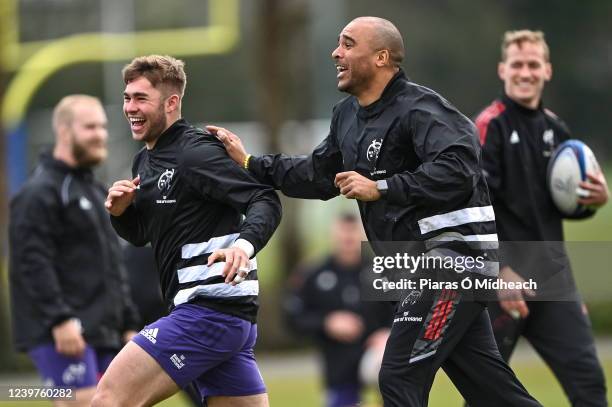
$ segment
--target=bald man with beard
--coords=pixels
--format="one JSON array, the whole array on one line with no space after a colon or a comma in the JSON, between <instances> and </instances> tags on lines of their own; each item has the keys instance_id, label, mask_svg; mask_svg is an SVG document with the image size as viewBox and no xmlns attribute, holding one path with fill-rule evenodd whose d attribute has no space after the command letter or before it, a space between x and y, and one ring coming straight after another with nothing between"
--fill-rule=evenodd
<instances>
[{"instance_id":1,"label":"bald man with beard","mask_svg":"<svg viewBox=\"0 0 612 407\"><path fill-rule=\"evenodd\" d=\"M98 380L122 346L141 328L136 306L132 302L118 238L112 228L104 207L106 188L94 178L93 169L107 158L107 118L99 99L86 95L68 95L59 102L53 112L54 149L43 154L34 173L11 201L9 230L11 311L15 346L20 351L26 352L36 366L45 386L73 388L72 400L53 400L55 406L89 406Z\"/></svg>"}]
</instances>

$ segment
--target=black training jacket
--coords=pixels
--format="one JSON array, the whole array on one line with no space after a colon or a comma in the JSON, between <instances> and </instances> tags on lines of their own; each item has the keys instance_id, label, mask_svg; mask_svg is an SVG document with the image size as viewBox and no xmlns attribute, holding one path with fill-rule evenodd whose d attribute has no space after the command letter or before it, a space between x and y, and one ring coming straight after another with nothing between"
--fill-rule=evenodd
<instances>
[{"instance_id":1,"label":"black training jacket","mask_svg":"<svg viewBox=\"0 0 612 407\"><path fill-rule=\"evenodd\" d=\"M497 220L497 224L500 240L517 241L563 241L562 215L553 203L547 184L547 168L552 153L559 144L570 138L570 132L566 125L553 113L541 106L536 109L529 109L518 104L504 94L480 113L476 119L483 150L483 166ZM591 212L584 216L591 216Z\"/></svg>"},{"instance_id":2,"label":"black training jacket","mask_svg":"<svg viewBox=\"0 0 612 407\"><path fill-rule=\"evenodd\" d=\"M549 160L558 145L571 137L568 127L553 113L540 105L536 110L522 106L503 94L480 113L476 119L483 150L483 166L495 212L498 232L504 254L500 260L502 265L509 264L524 277L536 277L540 282L558 273L569 274L570 266L562 242L564 238L562 221L564 216L556 207L551 197L547 184L547 171ZM593 215L591 210L575 218L583 218ZM550 243L528 243L537 241ZM529 242L525 243L511 243L507 242Z\"/></svg>"},{"instance_id":3,"label":"black training jacket","mask_svg":"<svg viewBox=\"0 0 612 407\"><path fill-rule=\"evenodd\" d=\"M137 311L131 300L118 239L110 224L104 205L106 188L94 180L92 171L84 169L73 169L45 153L32 176L11 201L9 234L10 254L10 284L14 341L18 350L26 350L43 343L52 342L51 327L72 317L78 317L82 323L85 339L91 346L118 349L123 345L121 335L127 330L137 330L141 328Z\"/></svg>"},{"instance_id":4,"label":"black training jacket","mask_svg":"<svg viewBox=\"0 0 612 407\"><path fill-rule=\"evenodd\" d=\"M309 156L264 155L250 159L249 169L260 180L279 189L288 196L317 199L329 199L338 195L339 191L334 185L335 174L344 171L355 171L372 180L386 180L388 184L388 196L373 202L357 201L368 238L378 254L384 251L378 242L394 241L459 240L496 242L495 219L480 165L480 148L474 124L447 101L432 90L408 81L404 73L400 70L386 87L380 99L367 107L360 107L356 98L351 95L334 106L329 135ZM492 265L480 274L497 275L496 265Z\"/></svg>"},{"instance_id":5,"label":"black training jacket","mask_svg":"<svg viewBox=\"0 0 612 407\"><path fill-rule=\"evenodd\" d=\"M164 298L169 308L184 303L196 303L255 322L258 305L257 297L259 290L256 259L251 259L251 271L245 281L235 286L225 284L221 273L225 262L206 267L208 256L216 249L229 247L239 237L253 244L256 253L263 248L280 222L281 208L277 193L268 186L260 184L244 170L229 158L222 143L209 133L190 125L187 121L180 119L169 127L160 137L152 150L142 149L135 157L132 170L133 177L140 176L140 184L134 203L119 217L111 217L112 224L119 235L138 247L150 242L153 248Z\"/></svg>"},{"instance_id":6,"label":"black training jacket","mask_svg":"<svg viewBox=\"0 0 612 407\"><path fill-rule=\"evenodd\" d=\"M320 263L299 271L293 275L293 285L284 303L284 308L289 326L299 335L308 335L314 338L323 358L326 385L331 386L354 384L359 383L359 364L365 350L367 337L377 330L383 328L391 328L393 316L391 305L384 302L362 300L360 275L367 272L372 263L365 261L350 267L341 265L331 256ZM361 317L364 327L364 333L353 342L341 342L327 335L324 328L325 319L334 311L349 311Z\"/></svg>"}]
</instances>

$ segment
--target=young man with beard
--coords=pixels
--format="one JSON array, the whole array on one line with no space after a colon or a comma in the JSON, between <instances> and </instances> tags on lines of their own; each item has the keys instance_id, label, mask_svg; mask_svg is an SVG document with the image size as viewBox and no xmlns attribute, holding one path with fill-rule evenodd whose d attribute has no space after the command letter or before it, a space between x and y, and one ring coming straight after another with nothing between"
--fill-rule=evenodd
<instances>
[{"instance_id":1,"label":"young man with beard","mask_svg":"<svg viewBox=\"0 0 612 407\"><path fill-rule=\"evenodd\" d=\"M555 206L550 196L546 179L547 166L553 151L562 142L571 138L568 128L556 115L543 107L542 96L545 85L552 77L552 67L544 34L538 31L522 30L506 32L503 39L501 61L498 65L498 74L504 85L503 95L484 110L476 119L483 150L483 166L496 215L499 240L517 242L521 256L503 258L499 276L504 280L520 282L535 276L542 282L560 280L568 282L564 289L568 294L576 291L569 262L562 246L563 236L563 216ZM499 301L489 304L490 315L497 343L504 359L508 360L520 336L525 336L554 372L573 406L607 406L606 391L603 370L597 358L594 341L585 308L580 301L544 301L531 291L501 291ZM578 202L584 205L601 206L608 201L608 189L603 174L588 174L589 182L582 182L581 187L590 194ZM543 245L519 243L533 241L556 242ZM594 211L587 211L584 216L591 216ZM559 248L553 252L549 250L553 247Z\"/></svg>"},{"instance_id":2,"label":"young man with beard","mask_svg":"<svg viewBox=\"0 0 612 407\"><path fill-rule=\"evenodd\" d=\"M268 406L267 394L254 357L254 349L257 333L256 319L259 289L255 254L264 247L280 221L281 209L278 197L272 188L258 182L229 158L222 144L208 133L194 127L181 117L181 105L186 83L183 62L167 56L152 55L136 58L124 68L124 113L130 124L133 138L146 144L134 158L131 180L119 180L110 188L106 203L113 225L120 236L139 247L149 242L153 247L163 295L171 314L145 327L117 356L102 379L93 401L92 406L120 406L151 405L170 396L194 380L208 406Z\"/></svg>"},{"instance_id":3,"label":"young man with beard","mask_svg":"<svg viewBox=\"0 0 612 407\"><path fill-rule=\"evenodd\" d=\"M409 81L400 67L404 54L403 40L397 28L387 20L374 17L360 17L351 22L340 32L338 46L332 54L337 69L338 89L351 95L335 105L328 137L308 156L265 155L257 158L247 154L237 136L223 128L209 127L223 142L230 155L260 180L294 197L328 199L341 194L347 198L357 199L366 233L377 255L386 255L385 241L496 241L494 216L479 163L479 144L473 124L446 100L433 91ZM473 406L540 406L523 387L497 351L484 302L463 300L460 293L447 290L431 290L420 296L420 300L405 300L400 303L385 351L379 382L385 406L425 406L436 371L442 367ZM472 272L489 277L497 276L496 263ZM403 298L414 298L414 292L405 292Z\"/></svg>"},{"instance_id":4,"label":"young man with beard","mask_svg":"<svg viewBox=\"0 0 612 407\"><path fill-rule=\"evenodd\" d=\"M89 406L99 377L119 350L140 328L139 318L130 296L118 239L112 228L104 207L105 187L94 179L92 169L106 159L107 119L99 100L87 95L71 95L62 99L53 112L53 125L56 141L52 153L44 153L35 172L11 202L11 212L9 232L11 308L15 343L18 350L27 351L46 385L75 387L76 402L56 400L55 405Z\"/></svg>"}]
</instances>

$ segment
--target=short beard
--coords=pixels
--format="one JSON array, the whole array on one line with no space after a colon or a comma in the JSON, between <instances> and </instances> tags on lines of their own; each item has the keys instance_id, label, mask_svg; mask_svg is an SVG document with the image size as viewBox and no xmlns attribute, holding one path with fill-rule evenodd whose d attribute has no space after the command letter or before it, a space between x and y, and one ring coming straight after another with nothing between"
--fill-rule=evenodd
<instances>
[{"instance_id":1,"label":"short beard","mask_svg":"<svg viewBox=\"0 0 612 407\"><path fill-rule=\"evenodd\" d=\"M165 105L161 104L158 110L158 114L155 121L151 122L151 126L147 134L143 137L143 141L148 142L152 142L158 139L162 133L163 133L167 126L167 119L164 113L164 106Z\"/></svg>"},{"instance_id":2,"label":"short beard","mask_svg":"<svg viewBox=\"0 0 612 407\"><path fill-rule=\"evenodd\" d=\"M77 167L82 168L90 168L94 167L99 164L104 160L104 157L94 157L90 155L86 147L76 141L76 135L72 134L72 155L76 163Z\"/></svg>"}]
</instances>

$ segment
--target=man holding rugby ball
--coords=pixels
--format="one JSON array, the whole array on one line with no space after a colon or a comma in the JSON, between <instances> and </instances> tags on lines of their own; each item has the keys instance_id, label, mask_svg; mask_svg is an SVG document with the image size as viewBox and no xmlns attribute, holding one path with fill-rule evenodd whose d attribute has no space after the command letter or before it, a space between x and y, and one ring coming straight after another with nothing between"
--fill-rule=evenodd
<instances>
[{"instance_id":1,"label":"man holding rugby ball","mask_svg":"<svg viewBox=\"0 0 612 407\"><path fill-rule=\"evenodd\" d=\"M498 65L498 74L504 85L504 94L482 111L476 120L482 146L482 161L496 218L499 240L508 242L563 242L562 221L564 217L552 201L547 184L547 167L554 150L562 142L570 138L569 130L557 116L542 106L542 95L545 84L552 78L552 68L549 58L549 50L542 32L523 30L505 32L502 48L502 58ZM489 304L489 313L499 349L504 359L508 360L520 335L526 337L551 368L574 406L607 406L603 371L596 355L595 346L585 308L580 300L566 301L537 301L539 293L529 290L505 290L499 292L499 302ZM540 281L564 280L577 299L568 260L560 243L561 251L560 256L551 256L551 252L543 250L540 245L515 243L521 250L520 258L508 256L500 261L500 277L507 281L522 281L536 275ZM577 203L593 208L605 204L608 199L608 189L603 174L588 174L588 180L579 186L587 192ZM586 211L580 217L592 216L594 211Z\"/></svg>"}]
</instances>

